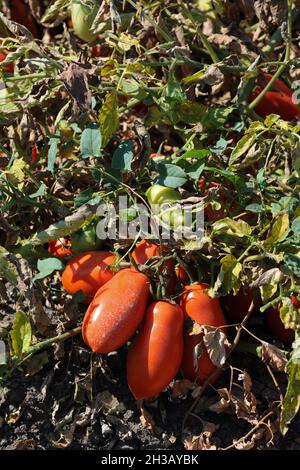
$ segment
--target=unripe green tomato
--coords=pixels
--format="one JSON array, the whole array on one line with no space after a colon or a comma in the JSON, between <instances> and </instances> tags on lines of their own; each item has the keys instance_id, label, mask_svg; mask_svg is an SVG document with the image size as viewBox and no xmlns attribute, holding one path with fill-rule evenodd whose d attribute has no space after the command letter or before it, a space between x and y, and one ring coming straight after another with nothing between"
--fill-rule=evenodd
<instances>
[{"instance_id":1,"label":"unripe green tomato","mask_svg":"<svg viewBox=\"0 0 300 470\"><path fill-rule=\"evenodd\" d=\"M161 221L167 224L171 227L179 228L184 226L184 213L182 209L176 208L172 208L174 209L167 209L162 211L160 215Z\"/></svg>"},{"instance_id":2,"label":"unripe green tomato","mask_svg":"<svg viewBox=\"0 0 300 470\"><path fill-rule=\"evenodd\" d=\"M74 31L78 37L84 41L91 42L98 36L91 32L91 27L94 21L98 11L100 5L99 1L95 0L90 0L84 3L83 1L79 0L71 0L71 17Z\"/></svg>"},{"instance_id":3,"label":"unripe green tomato","mask_svg":"<svg viewBox=\"0 0 300 470\"><path fill-rule=\"evenodd\" d=\"M180 194L177 190L160 185L156 184L153 184L148 190L146 194L149 202L151 204L156 204L160 205L166 202L176 201L181 199L181 195Z\"/></svg>"},{"instance_id":4,"label":"unripe green tomato","mask_svg":"<svg viewBox=\"0 0 300 470\"><path fill-rule=\"evenodd\" d=\"M97 237L96 230L96 224L94 221L93 223L75 233L71 237L71 243L74 254L89 251L96 251L102 248L102 241Z\"/></svg>"}]
</instances>

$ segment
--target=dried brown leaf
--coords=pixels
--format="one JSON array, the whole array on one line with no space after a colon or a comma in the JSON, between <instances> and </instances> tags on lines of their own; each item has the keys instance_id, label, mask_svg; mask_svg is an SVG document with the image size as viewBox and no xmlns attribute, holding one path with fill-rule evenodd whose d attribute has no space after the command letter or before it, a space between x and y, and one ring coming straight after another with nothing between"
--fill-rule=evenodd
<instances>
[{"instance_id":1,"label":"dried brown leaf","mask_svg":"<svg viewBox=\"0 0 300 470\"><path fill-rule=\"evenodd\" d=\"M186 379L182 379L184 380L178 380L174 381L174 383L171 387L172 393L172 397L176 397L180 396L185 395L191 390L195 389L195 384L190 381Z\"/></svg>"},{"instance_id":2,"label":"dried brown leaf","mask_svg":"<svg viewBox=\"0 0 300 470\"><path fill-rule=\"evenodd\" d=\"M202 328L204 331L203 342L206 348L210 358L213 364L219 369L223 367L226 361L226 347L228 346L228 342L226 336L222 330L210 326L206 326Z\"/></svg>"},{"instance_id":3,"label":"dried brown leaf","mask_svg":"<svg viewBox=\"0 0 300 470\"><path fill-rule=\"evenodd\" d=\"M270 364L272 368L276 369L283 372L286 370L287 360L286 354L281 350L277 347L271 344L266 342L262 342L262 358L265 363Z\"/></svg>"}]
</instances>

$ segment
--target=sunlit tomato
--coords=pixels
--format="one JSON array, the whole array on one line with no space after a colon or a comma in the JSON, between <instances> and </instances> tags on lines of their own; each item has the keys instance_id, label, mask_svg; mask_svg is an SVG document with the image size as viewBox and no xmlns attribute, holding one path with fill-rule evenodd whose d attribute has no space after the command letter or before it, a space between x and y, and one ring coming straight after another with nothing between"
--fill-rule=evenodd
<instances>
[{"instance_id":1,"label":"sunlit tomato","mask_svg":"<svg viewBox=\"0 0 300 470\"><path fill-rule=\"evenodd\" d=\"M13 74L14 70L14 64L12 63L8 63L3 66L3 67L4 72L6 73ZM5 52L1 51L0 52L0 69L1 67L1 62L3 62L6 58L7 54ZM0 40L0 45L2 41L1 42L1 37Z\"/></svg>"},{"instance_id":2,"label":"sunlit tomato","mask_svg":"<svg viewBox=\"0 0 300 470\"><path fill-rule=\"evenodd\" d=\"M102 246L103 242L97 236L96 229L97 221L93 221L93 222L84 227L75 233L71 235L71 242L74 253L78 253L83 252L99 250Z\"/></svg>"},{"instance_id":3,"label":"sunlit tomato","mask_svg":"<svg viewBox=\"0 0 300 470\"><path fill-rule=\"evenodd\" d=\"M147 240L143 240L137 244L133 252L132 251L132 256L136 263L144 265L148 261L155 257L160 257L160 249L158 244L152 243ZM175 271L174 273L175 262L172 258L164 262L161 266L160 269L163 274L168 277L167 290L167 294L170 295L173 293L175 285Z\"/></svg>"},{"instance_id":4,"label":"sunlit tomato","mask_svg":"<svg viewBox=\"0 0 300 470\"><path fill-rule=\"evenodd\" d=\"M24 26L31 32L34 37L38 37L39 35L37 24L35 20L31 14L28 5L22 0L11 0L10 4L11 10L11 19L16 22Z\"/></svg>"},{"instance_id":5,"label":"sunlit tomato","mask_svg":"<svg viewBox=\"0 0 300 470\"><path fill-rule=\"evenodd\" d=\"M238 323L242 322L248 311L253 300L253 294L252 290L248 289L241 288L236 295L232 293L228 295L221 299L222 306L227 320L233 323Z\"/></svg>"},{"instance_id":6,"label":"sunlit tomato","mask_svg":"<svg viewBox=\"0 0 300 470\"><path fill-rule=\"evenodd\" d=\"M34 164L36 161L38 157L38 151L37 146L35 143L32 148L31 155L31 164Z\"/></svg>"},{"instance_id":7,"label":"sunlit tomato","mask_svg":"<svg viewBox=\"0 0 300 470\"><path fill-rule=\"evenodd\" d=\"M179 369L181 363L183 351L183 325L184 317L181 308L177 305L164 301L156 301L149 306L146 313L144 322L137 337L129 348L127 359L127 379L128 385L132 393L137 400L151 397L160 393L171 381L176 375Z\"/></svg>"},{"instance_id":8,"label":"sunlit tomato","mask_svg":"<svg viewBox=\"0 0 300 470\"><path fill-rule=\"evenodd\" d=\"M97 292L85 315L82 329L83 339L94 352L101 353L108 353L117 349L126 343L135 332L142 320L144 316L149 295L150 282L146 275L132 268L120 270L107 284L100 288Z\"/></svg>"},{"instance_id":9,"label":"sunlit tomato","mask_svg":"<svg viewBox=\"0 0 300 470\"><path fill-rule=\"evenodd\" d=\"M99 9L100 3L96 0L90 0L89 4L85 4L80 0L71 0L71 18L74 31L78 37L84 41L89 42L93 41L97 36L93 33L92 34L91 28L96 16Z\"/></svg>"},{"instance_id":10,"label":"sunlit tomato","mask_svg":"<svg viewBox=\"0 0 300 470\"><path fill-rule=\"evenodd\" d=\"M275 308L271 308L266 311L267 322L273 334L281 341L285 343L290 344L294 341L295 337L295 331L292 329L286 329L280 317L280 311L279 307ZM300 301L296 297L292 295L291 299L295 307L298 309L300 308Z\"/></svg>"},{"instance_id":11,"label":"sunlit tomato","mask_svg":"<svg viewBox=\"0 0 300 470\"><path fill-rule=\"evenodd\" d=\"M186 287L180 299L180 304L185 315L195 321L200 325L205 325L215 327L220 327L227 324L218 299L211 298L204 290L208 288L208 284L195 284ZM184 376L190 380L194 380L201 384L203 384L209 375L215 370L215 366L211 361L203 341L203 334L191 335L186 331L184 337L184 351L182 364L181 368ZM210 383L213 383L218 377L220 373L219 371L210 378ZM222 327L222 331L226 334L226 327Z\"/></svg>"},{"instance_id":12,"label":"sunlit tomato","mask_svg":"<svg viewBox=\"0 0 300 470\"><path fill-rule=\"evenodd\" d=\"M68 262L62 274L62 284L64 288L68 293L73 294L81 290L85 294L87 302L91 301L98 289L112 278L114 274L112 270L107 268L116 261L116 257L111 253L102 251L104 252L88 252L76 255Z\"/></svg>"},{"instance_id":13,"label":"sunlit tomato","mask_svg":"<svg viewBox=\"0 0 300 470\"><path fill-rule=\"evenodd\" d=\"M177 265L175 268L175 274L178 282L182 283L183 284L187 284L189 280L189 277L186 271L181 265Z\"/></svg>"},{"instance_id":14,"label":"sunlit tomato","mask_svg":"<svg viewBox=\"0 0 300 470\"><path fill-rule=\"evenodd\" d=\"M70 241L64 238L60 238L60 239L50 241L48 245L48 252L57 257L62 258L69 256L73 253L71 248Z\"/></svg>"},{"instance_id":15,"label":"sunlit tomato","mask_svg":"<svg viewBox=\"0 0 300 470\"><path fill-rule=\"evenodd\" d=\"M151 186L150 187L147 192L147 197L150 204L156 205L161 205L164 203L180 200L181 199L181 195L180 194L177 190L156 184L155 184Z\"/></svg>"},{"instance_id":16,"label":"sunlit tomato","mask_svg":"<svg viewBox=\"0 0 300 470\"><path fill-rule=\"evenodd\" d=\"M289 121L300 115L300 110L293 100L293 91L281 80L276 80L272 86L271 90L267 92L255 108L255 112L264 118L270 114L277 114L284 120ZM260 94L272 77L272 75L267 73L262 73L258 78L258 84L253 93L249 97L249 101L251 102Z\"/></svg>"}]
</instances>

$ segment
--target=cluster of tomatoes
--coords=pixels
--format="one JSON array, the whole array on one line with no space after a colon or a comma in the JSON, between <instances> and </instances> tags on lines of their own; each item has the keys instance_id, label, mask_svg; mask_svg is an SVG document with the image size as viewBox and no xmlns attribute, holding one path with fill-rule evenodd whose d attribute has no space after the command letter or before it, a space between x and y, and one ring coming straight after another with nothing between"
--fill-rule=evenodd
<instances>
[{"instance_id":1,"label":"cluster of tomatoes","mask_svg":"<svg viewBox=\"0 0 300 470\"><path fill-rule=\"evenodd\" d=\"M165 389L180 370L184 377L199 384L203 384L206 380L212 383L218 378L220 371L212 361L205 345L203 330L194 328L195 324L201 327L211 327L227 335L227 325L241 322L246 314L253 299L253 292L241 289L237 296L230 295L220 300L209 296L207 292L208 284L202 283L190 283L185 269L170 257L160 262L161 252L160 245L144 240L138 243L132 253L132 264L115 272L114 267L117 261L117 255L107 251L84 251L74 255L74 248L64 239L49 243L49 251L55 256L63 257L70 256L62 275L62 284L65 290L72 295L81 290L85 297L85 302L88 306L83 322L82 331L84 341L96 353L105 354L116 350L129 342L138 333L129 346L127 357L127 379L129 388L136 399L153 397ZM286 330L280 318L278 309L270 309L267 313L267 319L273 334L283 341L289 343L293 340L294 334L293 330ZM151 266L155 266L167 282L166 288L167 296L155 300L151 288ZM92 246L94 225L89 228L87 241L82 230L74 239L76 249ZM81 235L84 242L82 246L76 246L76 238ZM300 303L293 297L294 304L299 307Z\"/></svg>"}]
</instances>

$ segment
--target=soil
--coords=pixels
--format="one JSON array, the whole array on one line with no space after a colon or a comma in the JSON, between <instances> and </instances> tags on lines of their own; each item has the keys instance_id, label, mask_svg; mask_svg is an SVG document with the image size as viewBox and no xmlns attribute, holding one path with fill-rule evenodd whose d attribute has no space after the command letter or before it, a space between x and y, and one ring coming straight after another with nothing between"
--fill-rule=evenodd
<instances>
[{"instance_id":1,"label":"soil","mask_svg":"<svg viewBox=\"0 0 300 470\"><path fill-rule=\"evenodd\" d=\"M229 372L225 371L213 386L206 389L193 415L188 418L182 435L182 424L185 416L194 399L189 392L183 397L173 398L169 390L164 391L155 401L145 403L143 414L140 404L135 402L128 389L125 374L126 347L104 357L92 355L79 336L66 342L37 355L23 368L15 372L3 385L0 394L0 449L53 449L57 448L80 449L184 449L182 438L200 435L206 422L217 424L212 440L220 448L225 448L247 433L253 426L243 419L238 419L232 411L226 410L219 414L208 410L209 405L218 401L218 395L215 389L229 387ZM248 354L236 353L231 357L231 364L242 370L247 370L253 381L252 389L262 413L270 407L270 403L277 400L279 395L265 366L259 358ZM259 440L256 444L257 449L300 449L300 417L293 421L289 432L284 438L276 434L272 444L267 447L265 440ZM2 324L13 321L14 306L2 302L0 312ZM284 374L275 373L278 382L284 391L285 381Z\"/></svg>"}]
</instances>

